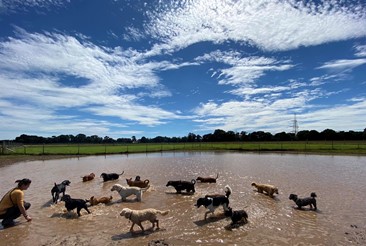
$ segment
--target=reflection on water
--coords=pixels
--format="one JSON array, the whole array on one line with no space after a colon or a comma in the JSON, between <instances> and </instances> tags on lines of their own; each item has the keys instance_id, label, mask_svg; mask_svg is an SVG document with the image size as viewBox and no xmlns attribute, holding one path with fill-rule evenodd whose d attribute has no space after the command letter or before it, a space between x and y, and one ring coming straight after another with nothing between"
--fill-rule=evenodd
<instances>
[{"instance_id":1,"label":"reflection on water","mask_svg":"<svg viewBox=\"0 0 366 246\"><path fill-rule=\"evenodd\" d=\"M1 245L117 245L125 243L129 245L145 245L152 240L164 239L174 245L216 245L221 244L236 245L348 245L354 238L352 229L357 228L357 235L361 235L366 239L364 232L366 204L365 200L366 158L350 156L292 155L224 152L174 152L142 154L101 156L55 160L24 162L0 168L0 196L12 188L16 179L27 177L32 180L31 186L25 193L25 199L33 204L28 213L33 217L32 223L26 223L22 217L18 226L4 230L0 229ZM227 230L231 220L223 216L221 208L217 209L214 216L209 216L208 220L203 220L206 210L202 207L197 209L194 205L197 199L207 194L224 193L224 186L229 184L233 191L230 197L230 205L234 210L245 209L249 216L249 223L240 227ZM66 213L63 202L52 204L50 191L54 183L59 183L68 178L72 182L65 192L75 198L88 199L92 196L113 196L112 203L107 205L101 204L90 207L92 214L87 214L83 209L80 219L73 213ZM133 209L154 208L171 211L167 216L159 216L161 230L132 235L129 230L132 223L118 215L125 206ZM150 179L151 188L143 194L142 202L135 202L133 196L126 202L121 202L119 193L110 191L112 185L116 183L126 185L126 178L133 178L138 174L143 179ZM196 193L192 195L182 194L177 196L173 187L165 187L168 180L190 180L200 176L215 176L219 173L217 184L196 183ZM291 192L303 197L309 196L311 192L317 192L318 212L293 209L295 204L287 198ZM254 191L251 182L270 183L279 187L279 194L273 199ZM126 171L118 181L103 182L99 175L103 172L109 173ZM96 179L83 183L81 177L92 172L96 173ZM144 227L149 228L151 224L145 221Z\"/></svg>"}]
</instances>

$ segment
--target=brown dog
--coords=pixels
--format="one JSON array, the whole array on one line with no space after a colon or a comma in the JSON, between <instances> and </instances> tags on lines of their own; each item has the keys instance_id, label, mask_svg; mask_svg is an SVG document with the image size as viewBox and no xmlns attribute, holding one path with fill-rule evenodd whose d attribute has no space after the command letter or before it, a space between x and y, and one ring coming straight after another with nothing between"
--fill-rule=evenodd
<instances>
[{"instance_id":1,"label":"brown dog","mask_svg":"<svg viewBox=\"0 0 366 246\"><path fill-rule=\"evenodd\" d=\"M88 174L90 175L86 175L82 177L83 182L89 181L94 179L95 178L95 174L93 173Z\"/></svg>"},{"instance_id":2,"label":"brown dog","mask_svg":"<svg viewBox=\"0 0 366 246\"><path fill-rule=\"evenodd\" d=\"M201 182L202 183L216 183L216 181L219 176L218 172L216 178L208 177L197 177L197 178L196 180Z\"/></svg>"},{"instance_id":3,"label":"brown dog","mask_svg":"<svg viewBox=\"0 0 366 246\"><path fill-rule=\"evenodd\" d=\"M145 181L134 179L136 180L132 180L132 178L128 179L126 179L127 184L130 186L132 186L142 188L148 188L149 186L149 180L147 179L143 180Z\"/></svg>"},{"instance_id":4,"label":"brown dog","mask_svg":"<svg viewBox=\"0 0 366 246\"><path fill-rule=\"evenodd\" d=\"M264 190L266 192L268 196L273 197L274 193L278 194L278 188L272 185L268 184L262 184L254 183L254 181L251 185L257 188L257 189L259 193L263 193Z\"/></svg>"},{"instance_id":5,"label":"brown dog","mask_svg":"<svg viewBox=\"0 0 366 246\"><path fill-rule=\"evenodd\" d=\"M100 204L98 203L102 203L106 204L110 203L113 198L112 196L108 197L94 198L96 197L92 196L89 201L91 205L92 206Z\"/></svg>"}]
</instances>

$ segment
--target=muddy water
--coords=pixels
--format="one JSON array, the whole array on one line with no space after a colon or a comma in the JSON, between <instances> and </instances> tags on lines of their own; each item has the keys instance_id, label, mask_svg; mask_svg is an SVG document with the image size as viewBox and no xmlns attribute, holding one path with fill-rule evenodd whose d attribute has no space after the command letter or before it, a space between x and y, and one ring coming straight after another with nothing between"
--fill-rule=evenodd
<instances>
[{"instance_id":1,"label":"muddy water","mask_svg":"<svg viewBox=\"0 0 366 246\"><path fill-rule=\"evenodd\" d=\"M0 168L0 196L13 187L16 179L27 177L33 181L30 187L25 193L26 200L33 204L28 213L33 217L33 222L27 223L22 216L17 226L6 229L0 228L0 245L146 245L149 241L163 239L173 245L366 245L366 209L366 157L243 153L221 152L164 153L103 156L41 161L24 162ZM221 207L215 211L215 215L204 221L205 208L194 208L195 200L209 193L223 193L224 185L230 185L233 191L229 202L234 209L245 209L249 216L249 223L237 228L228 227L231 221L223 216ZM54 182L60 183L63 179L70 179L71 185L66 191L74 198L88 199L92 196L113 196L113 202L109 205L100 204L90 207L92 213L88 214L83 210L80 219L73 213L66 213L63 201L53 206L50 191ZM125 206L133 209L154 208L171 211L168 215L159 217L161 229L133 235L128 231L131 225L127 219L120 217L119 213ZM109 191L114 182L126 185L126 179L137 175L150 180L152 186L143 196L143 202L135 202L132 196L127 202L121 202L118 193ZM200 176L216 176L216 172L220 174L216 184L196 184L196 193L192 195L176 195L173 187L166 187L167 180L190 180ZM287 198L291 192L306 197L313 191L317 193L318 212L294 209L294 203ZM273 183L279 187L279 195L274 199L254 191L250 184L254 182ZM99 175L103 172L121 172L125 171L118 181L103 183ZM83 183L80 176L93 172L98 176L94 180ZM150 228L150 223L144 222L145 228ZM136 225L135 230L140 230Z\"/></svg>"}]
</instances>

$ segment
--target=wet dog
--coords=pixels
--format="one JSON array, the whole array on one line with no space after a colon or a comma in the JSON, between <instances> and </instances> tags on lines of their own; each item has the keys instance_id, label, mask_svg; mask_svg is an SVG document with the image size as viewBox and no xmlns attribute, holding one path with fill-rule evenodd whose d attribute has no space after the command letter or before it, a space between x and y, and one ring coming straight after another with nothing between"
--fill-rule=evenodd
<instances>
[{"instance_id":1,"label":"wet dog","mask_svg":"<svg viewBox=\"0 0 366 246\"><path fill-rule=\"evenodd\" d=\"M278 188L272 185L268 184L262 184L254 183L254 181L251 185L257 188L257 189L259 193L263 193L263 191L267 193L268 196L273 197L274 194L278 194Z\"/></svg>"},{"instance_id":2,"label":"wet dog","mask_svg":"<svg viewBox=\"0 0 366 246\"><path fill-rule=\"evenodd\" d=\"M122 199L122 201L126 201L126 198L132 195L135 195L137 201L141 201L142 199L142 193L147 190L147 188L131 187L126 187L119 184L116 184L112 186L111 191L117 191L120 195Z\"/></svg>"},{"instance_id":3,"label":"wet dog","mask_svg":"<svg viewBox=\"0 0 366 246\"><path fill-rule=\"evenodd\" d=\"M82 177L83 182L89 181L94 179L95 178L95 174L93 173L88 174L90 175L86 175Z\"/></svg>"},{"instance_id":4,"label":"wet dog","mask_svg":"<svg viewBox=\"0 0 366 246\"><path fill-rule=\"evenodd\" d=\"M169 186L173 186L176 190L177 193L181 193L183 191L181 190L186 190L187 193L192 192L194 193L195 191L195 186L194 186L196 182L193 178L191 181L180 181L182 180L176 181L167 181L169 182L165 185L168 187Z\"/></svg>"},{"instance_id":5,"label":"wet dog","mask_svg":"<svg viewBox=\"0 0 366 246\"><path fill-rule=\"evenodd\" d=\"M93 196L92 196L89 201L89 202L91 206L98 205L100 203L102 203L106 204L110 203L113 198L112 196L108 197L105 197L97 198Z\"/></svg>"},{"instance_id":6,"label":"wet dog","mask_svg":"<svg viewBox=\"0 0 366 246\"><path fill-rule=\"evenodd\" d=\"M60 200L65 202L65 206L68 212L69 212L75 209L76 207L78 216L82 216L81 215L80 213L81 209L85 209L89 214L91 213L87 207L86 202L87 204L87 201L82 199L74 199L70 197L70 195L65 194Z\"/></svg>"},{"instance_id":7,"label":"wet dog","mask_svg":"<svg viewBox=\"0 0 366 246\"><path fill-rule=\"evenodd\" d=\"M230 217L232 221L231 225L233 225L241 223L247 223L248 218L248 214L243 210L237 210L233 211L232 208L229 207L229 208L225 213L226 216Z\"/></svg>"},{"instance_id":8,"label":"wet dog","mask_svg":"<svg viewBox=\"0 0 366 246\"><path fill-rule=\"evenodd\" d=\"M198 209L201 206L203 206L209 210L205 213L204 219L206 220L209 213L214 214L215 210L220 206L222 206L224 210L225 214L229 209L229 197L232 192L231 188L229 186L225 186L225 195L206 195L205 197L201 198L198 199L195 205Z\"/></svg>"},{"instance_id":9,"label":"wet dog","mask_svg":"<svg viewBox=\"0 0 366 246\"><path fill-rule=\"evenodd\" d=\"M159 214L164 216L168 214L169 213L168 209L167 211L163 211L151 208L140 210L133 210L128 208L124 208L119 215L123 216L133 222L131 226L130 231L133 232L133 228L136 223L141 229L144 233L144 229L141 223L145 221L150 221L152 224L152 229L154 229L156 223L156 225L157 229L161 229L159 227L159 220L157 219L157 215Z\"/></svg>"},{"instance_id":10,"label":"wet dog","mask_svg":"<svg viewBox=\"0 0 366 246\"><path fill-rule=\"evenodd\" d=\"M202 183L216 183L216 181L219 176L218 172L216 178L210 177L200 177L202 176L197 177L197 179L196 180L201 182Z\"/></svg>"},{"instance_id":11,"label":"wet dog","mask_svg":"<svg viewBox=\"0 0 366 246\"><path fill-rule=\"evenodd\" d=\"M132 180L132 178L128 179L126 179L126 181L129 186L133 186L143 188L147 188L149 185L149 181L150 180L146 179L143 181L139 179ZM137 177L139 177L138 175Z\"/></svg>"},{"instance_id":12,"label":"wet dog","mask_svg":"<svg viewBox=\"0 0 366 246\"><path fill-rule=\"evenodd\" d=\"M301 198L297 198L299 197L295 194L290 194L289 199L294 201L298 207L298 209L300 209L304 206L308 206L309 205L311 210L312 209L317 210L317 206L315 197L317 197L316 193L314 192L312 192L310 196L311 197Z\"/></svg>"},{"instance_id":13,"label":"wet dog","mask_svg":"<svg viewBox=\"0 0 366 246\"><path fill-rule=\"evenodd\" d=\"M99 176L103 178L103 182L106 182L107 181L119 179L119 176L123 174L124 172L124 170L121 174L113 173L103 173Z\"/></svg>"},{"instance_id":14,"label":"wet dog","mask_svg":"<svg viewBox=\"0 0 366 246\"><path fill-rule=\"evenodd\" d=\"M72 183L68 180L64 180L62 183L58 184L54 183L54 187L51 190L51 192L53 203L57 203L58 202L60 193L62 193L63 197L65 195L66 187L67 186L68 186Z\"/></svg>"}]
</instances>

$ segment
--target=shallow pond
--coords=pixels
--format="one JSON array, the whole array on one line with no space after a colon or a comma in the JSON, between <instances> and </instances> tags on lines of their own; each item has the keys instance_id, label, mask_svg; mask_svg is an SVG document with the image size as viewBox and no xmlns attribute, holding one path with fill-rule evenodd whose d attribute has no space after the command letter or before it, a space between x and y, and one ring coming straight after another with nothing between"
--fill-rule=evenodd
<instances>
[{"instance_id":1,"label":"shallow pond","mask_svg":"<svg viewBox=\"0 0 366 246\"><path fill-rule=\"evenodd\" d=\"M366 157L282 154L268 154L225 152L172 152L125 155L115 155L26 162L0 167L0 196L15 186L14 181L26 177L32 180L31 186L25 193L25 199L33 205L28 212L34 220L28 224L23 217L18 219L19 225L6 229L0 228L0 245L147 245L149 241L163 239L171 245L358 245L365 245L366 239L365 229L366 225ZM249 223L236 228L229 227L231 220L224 217L222 208L217 209L214 215L204 221L205 208L193 206L198 198L208 194L224 192L225 185L229 185L233 191L230 197L230 205L234 210L245 209L249 216ZM59 183L67 178L72 184L65 191L74 198L88 199L92 196L114 196L111 205L100 204L90 207L91 215L82 210L82 216L78 218L74 213L67 213L63 201L52 205L50 192L54 182ZM161 229L133 234L129 232L131 222L119 215L120 211L126 207L134 209L153 208L171 211L165 216L159 216ZM138 174L143 179L149 179L151 186L143 195L142 202L135 201L132 195L127 202L121 202L119 193L110 191L112 185L116 183L126 185L126 178L134 178ZM217 172L219 176L216 184L197 183L194 195L176 194L173 187L165 187L168 180L190 180L200 176L216 177ZM317 192L318 212L307 209L299 210L294 208L294 202L288 199L290 193L295 193L302 197L309 196L311 192ZM274 199L254 191L251 182L270 183L279 187L279 193ZM101 182L100 173L121 173L125 172L117 181ZM91 173L96 173L96 178L88 182L82 182L81 176ZM152 224L144 222L144 227L149 228ZM140 231L139 227L135 225L135 230Z\"/></svg>"}]
</instances>

